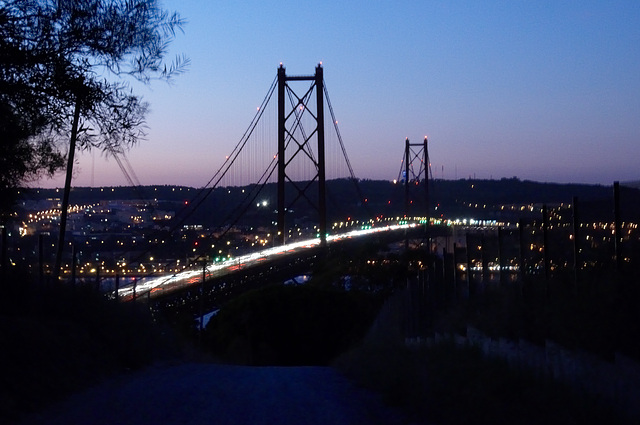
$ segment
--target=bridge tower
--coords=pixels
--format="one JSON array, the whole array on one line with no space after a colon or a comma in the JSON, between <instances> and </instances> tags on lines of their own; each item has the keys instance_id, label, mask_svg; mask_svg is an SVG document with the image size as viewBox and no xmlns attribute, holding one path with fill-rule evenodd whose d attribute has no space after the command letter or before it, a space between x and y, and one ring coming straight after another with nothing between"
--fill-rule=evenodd
<instances>
[{"instance_id":1,"label":"bridge tower","mask_svg":"<svg viewBox=\"0 0 640 425\"><path fill-rule=\"evenodd\" d=\"M423 143L410 143L408 137L405 141L404 167L403 174L405 185L405 216L409 216L411 204L411 196L414 187L419 187L422 183L424 188L423 192L425 209L424 213L428 224L430 219L429 196L429 174L430 166L428 150L428 138L425 136Z\"/></svg>"},{"instance_id":2,"label":"bridge tower","mask_svg":"<svg viewBox=\"0 0 640 425\"><path fill-rule=\"evenodd\" d=\"M321 240L321 245L326 245L326 234L327 230L326 215L325 141L324 126L324 92L323 69L320 63L315 69L315 75L309 76L288 76L282 64L280 64L277 75L278 83L278 139L277 166L278 170L277 191L277 223L278 233L277 237L280 244L284 244L286 239L285 228L285 218L287 207L285 196L285 183L289 183L295 188L296 194L292 203L304 197L318 213L319 219L319 233ZM311 180L302 184L297 183L287 174L287 170L297 156L305 157L313 164L316 174ZM301 97L288 85L289 81L312 81L311 85ZM302 115L315 123L315 128L308 132L302 128ZM308 196L313 182L317 182L318 190L317 204L312 201L313 196ZM315 113L308 105L315 89L316 95L316 104ZM313 138L317 138L317 159L311 149L311 142ZM286 104L286 94L290 100L290 109ZM288 145L291 155L286 152Z\"/></svg>"}]
</instances>

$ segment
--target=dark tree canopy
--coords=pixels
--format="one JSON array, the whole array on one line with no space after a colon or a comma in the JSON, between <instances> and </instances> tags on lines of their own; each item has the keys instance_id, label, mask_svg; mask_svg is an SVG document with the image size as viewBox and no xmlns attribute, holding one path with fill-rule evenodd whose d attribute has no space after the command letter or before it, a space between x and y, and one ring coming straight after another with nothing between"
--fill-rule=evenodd
<instances>
[{"instance_id":1,"label":"dark tree canopy","mask_svg":"<svg viewBox=\"0 0 640 425\"><path fill-rule=\"evenodd\" d=\"M34 139L37 135L41 135L47 125L47 96L40 91L48 84L46 65L43 60L34 30L33 21L26 12L21 20L16 14L18 11L12 3L1 3L0 12L0 194L2 201L0 205L6 207L16 194L14 190L23 180L36 177L42 172L51 173L63 165L62 157L47 138ZM34 47L29 49L28 43Z\"/></svg>"},{"instance_id":2,"label":"dark tree canopy","mask_svg":"<svg viewBox=\"0 0 640 425\"><path fill-rule=\"evenodd\" d=\"M169 64L165 62L169 44L183 23L179 16L162 10L156 0L0 0L0 154L0 192L5 193L25 182L46 173L50 174L63 166L76 110L79 118L76 128L77 145L81 149L97 148L108 153L121 152L144 136L144 125L147 106L128 86L128 81L133 79L147 83L153 79L169 79L184 69L188 61L182 57Z\"/></svg>"}]
</instances>

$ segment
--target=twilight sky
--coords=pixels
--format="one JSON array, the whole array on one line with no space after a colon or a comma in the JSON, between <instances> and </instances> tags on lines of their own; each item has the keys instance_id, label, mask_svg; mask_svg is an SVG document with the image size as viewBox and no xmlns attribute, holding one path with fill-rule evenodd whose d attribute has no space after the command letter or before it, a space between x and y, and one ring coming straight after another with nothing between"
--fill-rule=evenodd
<instances>
[{"instance_id":1,"label":"twilight sky","mask_svg":"<svg viewBox=\"0 0 640 425\"><path fill-rule=\"evenodd\" d=\"M356 177L391 180L397 176L406 138L418 143L428 134L433 174L437 178L497 178L514 176L539 181L599 183L640 180L640 2L636 0L470 1L350 1L252 0L248 1L164 0L164 8L177 11L189 22L173 44L171 56L183 53L191 59L189 71L169 85L159 81L135 90L151 103L148 137L127 154L141 184L178 184L199 187L206 183L242 136L275 76L280 61L290 75L312 75L318 62L323 62L324 77ZM116 162L97 153L80 153L74 179L74 186L128 185ZM64 184L62 173L53 179L36 182L33 186L58 187Z\"/></svg>"}]
</instances>

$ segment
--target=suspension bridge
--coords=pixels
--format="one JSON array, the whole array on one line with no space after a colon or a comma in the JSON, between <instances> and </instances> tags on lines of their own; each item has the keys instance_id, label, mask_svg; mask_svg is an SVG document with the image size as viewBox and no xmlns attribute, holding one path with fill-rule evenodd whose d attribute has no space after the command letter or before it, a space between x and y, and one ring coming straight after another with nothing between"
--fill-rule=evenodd
<instances>
[{"instance_id":1,"label":"suspension bridge","mask_svg":"<svg viewBox=\"0 0 640 425\"><path fill-rule=\"evenodd\" d=\"M364 210L364 215L373 216L367 209L367 200L359 186L345 148L323 76L322 63L317 66L313 75L288 75L284 66L280 64L275 77L245 132L222 164L208 181L174 218L171 231L177 230L197 211L206 205L205 200L219 187L245 187L240 204L226 207L224 216L216 217L224 229L218 237L223 237L259 202L267 186L277 188L274 215L276 219L267 224L275 227L272 247L232 258L220 263L208 263L203 257L202 265L179 273L162 276L149 275L126 287L116 289L116 296L126 299L163 297L168 294L191 289L198 283L250 270L261 270L262 265L314 257L319 249L348 240L393 234L395 238L406 238L409 232L423 235L425 227L405 219L411 207L414 186L426 186L428 165L427 140L421 145L411 144L408 139L402 161L404 175L399 177L405 184L405 217L401 222L385 221L350 231L329 230L327 224L333 210L344 210L327 190L327 180L346 179L353 183L353 192L358 199L350 201L354 208ZM313 222L315 237L297 241L290 240L289 226L301 219ZM294 213L301 205L314 216L301 218ZM325 109L329 112L331 122L330 131L325 131ZM126 163L118 161L122 170L126 172ZM428 212L425 208L420 214L424 220ZM133 181L135 174L126 173Z\"/></svg>"}]
</instances>

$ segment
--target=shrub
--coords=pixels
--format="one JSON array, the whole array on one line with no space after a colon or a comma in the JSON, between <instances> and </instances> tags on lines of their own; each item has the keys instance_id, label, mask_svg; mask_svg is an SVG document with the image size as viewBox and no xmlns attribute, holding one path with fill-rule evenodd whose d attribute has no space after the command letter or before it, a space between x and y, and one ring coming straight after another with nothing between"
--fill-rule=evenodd
<instances>
[{"instance_id":1,"label":"shrub","mask_svg":"<svg viewBox=\"0 0 640 425\"><path fill-rule=\"evenodd\" d=\"M230 302L210 322L206 330L206 340L210 348L227 360L237 363L261 365L325 365L363 336L377 312L379 305L378 299L368 294L319 288L308 285L304 286L273 286L249 292Z\"/></svg>"}]
</instances>

